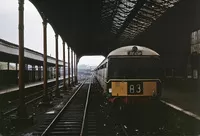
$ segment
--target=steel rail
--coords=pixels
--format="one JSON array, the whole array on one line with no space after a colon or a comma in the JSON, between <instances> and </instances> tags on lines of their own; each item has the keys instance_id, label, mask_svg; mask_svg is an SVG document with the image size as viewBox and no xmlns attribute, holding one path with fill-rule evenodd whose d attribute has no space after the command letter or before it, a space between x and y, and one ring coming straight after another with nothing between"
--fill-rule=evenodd
<instances>
[{"instance_id":1,"label":"steel rail","mask_svg":"<svg viewBox=\"0 0 200 136\"><path fill-rule=\"evenodd\" d=\"M25 100L26 99L29 97L30 97L40 94L38 93L43 93L44 90L43 89L37 92L32 93L25 96ZM18 101L19 101L19 98L16 99L7 101L10 103L8 103L9 105ZM55 85L50 86L49 83L50 84L49 82L48 85L49 87L46 89L51 90L55 88ZM37 86L33 86L29 88L25 89L26 90L30 89L31 88L36 88L42 86L40 85L35 85ZM59 86L63 84L63 81L59 83ZM9 92L8 91L8 93L9 93Z\"/></svg>"},{"instance_id":2,"label":"steel rail","mask_svg":"<svg viewBox=\"0 0 200 136\"><path fill-rule=\"evenodd\" d=\"M33 97L41 93L42 93L42 95L44 90L39 90L41 91L35 92L25 96L25 99L28 99L29 97ZM17 102L18 100L19 102L19 98L17 98L17 99L9 101L8 105L9 103L9 105ZM54 89L55 87L55 85L53 85L49 87L48 86L48 90L50 90L50 91ZM62 82L59 84L61 85L64 83ZM35 86L36 89L38 86ZM61 88L60 86L59 90ZM34 88L34 87L33 86L33 88ZM54 92L54 91L53 90L53 92Z\"/></svg>"},{"instance_id":3,"label":"steel rail","mask_svg":"<svg viewBox=\"0 0 200 136\"><path fill-rule=\"evenodd\" d=\"M25 105L31 104L32 103L38 100L43 98L43 95L41 95L37 97L32 99L32 100L26 102ZM13 108L3 113L3 116L7 116L12 113L16 111L17 111L17 107L16 107L14 108ZM55 90L54 91L53 89L54 89L55 88L52 89L51 90L53 90L52 92L47 93L50 94L54 92ZM51 88L50 86L49 88ZM61 86L60 88L62 88ZM54 85L54 87L55 87L55 86ZM39 92L38 91L38 93L39 93ZM40 93L41 93L41 92L40 91Z\"/></svg>"},{"instance_id":4,"label":"steel rail","mask_svg":"<svg viewBox=\"0 0 200 136\"><path fill-rule=\"evenodd\" d=\"M125 135L125 136L129 136L126 130L122 124L120 124L121 127Z\"/></svg>"},{"instance_id":5,"label":"steel rail","mask_svg":"<svg viewBox=\"0 0 200 136\"><path fill-rule=\"evenodd\" d=\"M91 89L92 80L93 78L92 79L91 77L90 82L88 89L86 101L85 106L83 118L82 123L81 129L80 136L83 136L84 130L85 121L88 107L89 97ZM93 76L92 75L92 77L93 77Z\"/></svg>"},{"instance_id":6,"label":"steel rail","mask_svg":"<svg viewBox=\"0 0 200 136\"><path fill-rule=\"evenodd\" d=\"M44 95L41 95L37 97L32 99L32 100L26 102L25 105L31 104L32 103L44 97L42 96ZM17 111L17 107L13 108L3 113L3 116L6 116L16 111ZM56 90L51 89L49 89L53 87L49 87L48 90L52 90L54 91L50 92L47 93L50 94L54 92ZM41 91L36 93L39 93L37 94L41 93ZM59 89L61 88L63 87L59 87ZM16 102L18 100L17 98ZM29 97L28 95L27 97ZM55 87L55 86L54 85L54 87ZM35 95L36 95L36 94L35 93Z\"/></svg>"},{"instance_id":7,"label":"steel rail","mask_svg":"<svg viewBox=\"0 0 200 136\"><path fill-rule=\"evenodd\" d=\"M43 94L39 96L30 100L31 101L28 101L24 104L26 105L30 104L38 100L43 98ZM16 111L17 111L17 107L16 107L14 108L13 108L7 111L2 114L4 116L6 116ZM40 93L43 93L43 90L40 91L32 94L31 94L27 96L24 97L27 99L29 97L36 95ZM56 86L54 85L50 87L49 86L48 90L53 90L53 91L47 93L49 94L51 94L56 91L54 90L52 89L55 89ZM63 83L62 81L59 86L59 90L60 89L63 87L61 86ZM17 100L13 100L12 103L15 101L18 101L20 99L15 99Z\"/></svg>"},{"instance_id":8,"label":"steel rail","mask_svg":"<svg viewBox=\"0 0 200 136\"><path fill-rule=\"evenodd\" d=\"M83 82L78 88L76 91L67 102L65 105L59 112L56 116L47 127L43 132L41 135L42 136L46 136L47 133L53 125L61 115L66 108L67 108L69 104L79 91L84 84L88 79L87 79L84 81Z\"/></svg>"}]
</instances>

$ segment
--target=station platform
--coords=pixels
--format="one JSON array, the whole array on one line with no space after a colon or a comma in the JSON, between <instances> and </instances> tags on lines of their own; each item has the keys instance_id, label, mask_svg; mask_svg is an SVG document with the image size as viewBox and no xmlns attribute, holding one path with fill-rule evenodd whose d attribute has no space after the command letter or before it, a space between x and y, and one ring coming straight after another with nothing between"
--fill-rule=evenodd
<instances>
[{"instance_id":1,"label":"station platform","mask_svg":"<svg viewBox=\"0 0 200 136\"><path fill-rule=\"evenodd\" d=\"M175 86L172 84L168 82L166 84L165 82L164 88L162 94L161 101L170 106L180 111L185 113L186 114L190 115L200 120L200 109L199 105L200 101L200 91L198 86L197 85L195 89L194 87L190 89L186 83L184 84L183 82L179 87Z\"/></svg>"},{"instance_id":2,"label":"station platform","mask_svg":"<svg viewBox=\"0 0 200 136\"><path fill-rule=\"evenodd\" d=\"M1 86L0 89L0 95L10 92L18 91L19 89L18 85L12 85L8 86ZM25 85L25 89L33 87L42 85L43 83L43 81L36 81L38 82L34 82L26 84ZM46 82L48 83L51 83L56 81L55 77L54 79L50 79ZM61 77L60 76L59 81L64 79L62 78L64 77Z\"/></svg>"}]
</instances>

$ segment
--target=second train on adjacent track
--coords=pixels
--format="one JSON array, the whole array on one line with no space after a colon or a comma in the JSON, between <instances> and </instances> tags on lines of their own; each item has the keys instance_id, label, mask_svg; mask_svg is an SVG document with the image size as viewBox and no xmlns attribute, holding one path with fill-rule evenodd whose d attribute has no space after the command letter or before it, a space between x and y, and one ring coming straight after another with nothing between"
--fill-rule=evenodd
<instances>
[{"instance_id":1,"label":"second train on adjacent track","mask_svg":"<svg viewBox=\"0 0 200 136\"><path fill-rule=\"evenodd\" d=\"M158 100L161 95L162 85L162 72L160 60L160 55L156 52L148 48L140 46L133 45L131 46L127 46L116 49L109 53L109 54L100 64L94 71L97 79L103 89L103 94L107 97L110 102L127 104L134 103L140 101L145 101L153 98Z\"/></svg>"}]
</instances>

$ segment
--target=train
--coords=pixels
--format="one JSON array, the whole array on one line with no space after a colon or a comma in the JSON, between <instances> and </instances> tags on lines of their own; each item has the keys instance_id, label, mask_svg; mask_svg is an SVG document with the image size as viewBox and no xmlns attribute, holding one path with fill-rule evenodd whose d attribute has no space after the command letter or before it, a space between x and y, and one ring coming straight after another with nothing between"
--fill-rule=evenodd
<instances>
[{"instance_id":1,"label":"train","mask_svg":"<svg viewBox=\"0 0 200 136\"><path fill-rule=\"evenodd\" d=\"M135 45L131 45L129 46L121 47L110 52L106 58L94 69L94 74L100 85L103 89L103 93L106 97L108 101L112 103L116 103L131 104L143 101L155 100L159 100L162 93L162 85L163 71L161 66L161 62L160 55L155 51L149 48L141 46Z\"/></svg>"}]
</instances>

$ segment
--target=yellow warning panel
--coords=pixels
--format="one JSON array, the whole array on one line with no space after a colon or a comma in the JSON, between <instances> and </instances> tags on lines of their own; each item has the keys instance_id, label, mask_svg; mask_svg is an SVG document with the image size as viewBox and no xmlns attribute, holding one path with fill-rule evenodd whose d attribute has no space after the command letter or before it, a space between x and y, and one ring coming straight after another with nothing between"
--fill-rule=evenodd
<instances>
[{"instance_id":1,"label":"yellow warning panel","mask_svg":"<svg viewBox=\"0 0 200 136\"><path fill-rule=\"evenodd\" d=\"M127 96L127 82L112 82L111 86L112 84L112 96Z\"/></svg>"},{"instance_id":2,"label":"yellow warning panel","mask_svg":"<svg viewBox=\"0 0 200 136\"><path fill-rule=\"evenodd\" d=\"M143 95L148 96L152 96L153 95L153 91L157 91L157 83L155 82L143 82L143 87L144 91L143 89Z\"/></svg>"}]
</instances>

